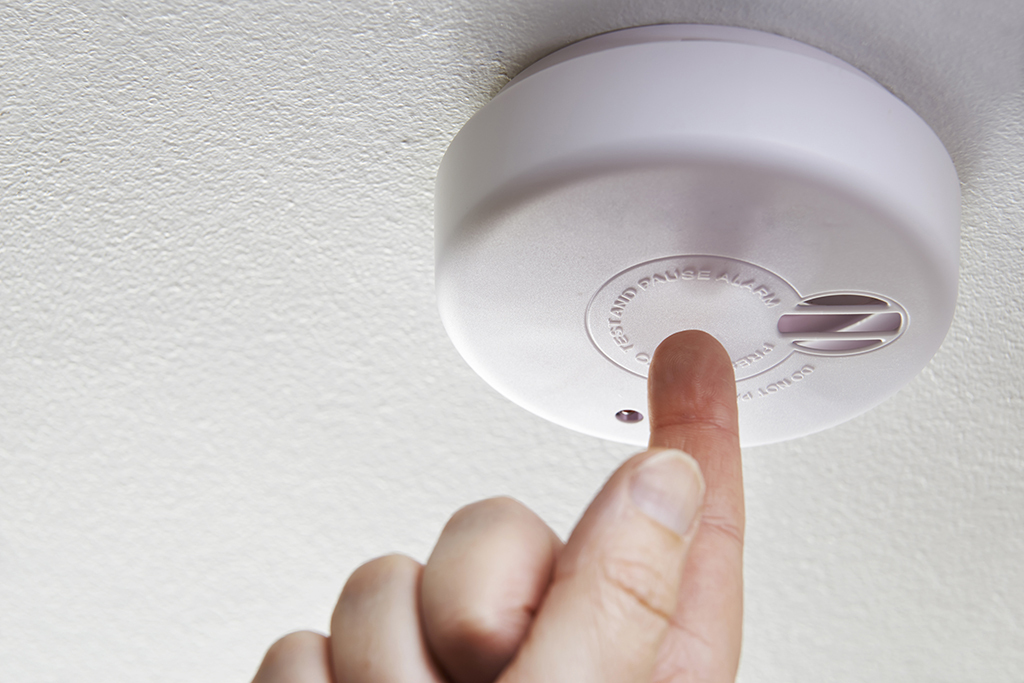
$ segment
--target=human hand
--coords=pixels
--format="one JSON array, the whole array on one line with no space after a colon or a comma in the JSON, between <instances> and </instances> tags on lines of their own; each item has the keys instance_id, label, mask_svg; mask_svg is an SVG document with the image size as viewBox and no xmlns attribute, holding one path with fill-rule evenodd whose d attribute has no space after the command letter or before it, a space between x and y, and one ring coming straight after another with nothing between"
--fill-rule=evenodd
<instances>
[{"instance_id":1,"label":"human hand","mask_svg":"<svg viewBox=\"0 0 1024 683\"><path fill-rule=\"evenodd\" d=\"M638 683L726 682L735 680L741 643L744 506L734 377L730 359L720 344L704 332L690 331L673 335L656 350L649 378L650 450L632 457L612 475L585 513L565 546L536 514L510 498L487 499L462 508L449 520L425 566L403 555L384 556L360 566L347 581L332 617L330 638L306 631L289 634L270 647L253 683Z\"/></svg>"}]
</instances>

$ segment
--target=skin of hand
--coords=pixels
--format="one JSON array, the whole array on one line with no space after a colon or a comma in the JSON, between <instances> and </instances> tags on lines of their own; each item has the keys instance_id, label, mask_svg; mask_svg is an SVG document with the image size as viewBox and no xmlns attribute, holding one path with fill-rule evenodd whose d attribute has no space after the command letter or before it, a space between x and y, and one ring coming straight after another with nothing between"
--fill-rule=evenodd
<instances>
[{"instance_id":1,"label":"skin of hand","mask_svg":"<svg viewBox=\"0 0 1024 683\"><path fill-rule=\"evenodd\" d=\"M253 683L535 683L577 681L588 683L686 682L719 683L735 680L741 646L744 504L734 373L728 354L714 338L698 330L675 334L657 347L648 381L650 449L629 459L609 479L580 520L566 544L534 513L510 497L484 500L460 509L447 524L425 566L404 555L383 556L358 567L345 585L332 617L330 638L307 630L286 635L268 650Z\"/></svg>"}]
</instances>

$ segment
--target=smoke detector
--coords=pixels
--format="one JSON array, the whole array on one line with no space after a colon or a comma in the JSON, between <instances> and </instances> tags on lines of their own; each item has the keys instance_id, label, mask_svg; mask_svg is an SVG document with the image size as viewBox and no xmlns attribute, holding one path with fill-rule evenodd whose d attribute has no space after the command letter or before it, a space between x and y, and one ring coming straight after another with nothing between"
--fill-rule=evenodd
<instances>
[{"instance_id":1,"label":"smoke detector","mask_svg":"<svg viewBox=\"0 0 1024 683\"><path fill-rule=\"evenodd\" d=\"M955 166L935 133L910 108L864 73L820 50L774 35L726 26L666 25L623 30L586 39L556 52L525 70L470 120L452 142L439 169L436 197L436 284L441 318L456 348L474 370L503 395L541 417L586 434L637 445L647 443L646 378L653 351L669 334L686 329L703 329L719 339L731 355L737 381L741 439L746 446L792 439L842 423L880 403L912 379L937 351L951 323L957 293L960 193Z\"/></svg>"}]
</instances>

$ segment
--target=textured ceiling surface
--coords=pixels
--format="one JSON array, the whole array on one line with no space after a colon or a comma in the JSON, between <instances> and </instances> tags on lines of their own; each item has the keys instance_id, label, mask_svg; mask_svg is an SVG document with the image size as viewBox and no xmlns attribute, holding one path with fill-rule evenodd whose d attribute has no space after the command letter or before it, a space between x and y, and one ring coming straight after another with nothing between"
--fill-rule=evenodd
<instances>
[{"instance_id":1,"label":"textured ceiling surface","mask_svg":"<svg viewBox=\"0 0 1024 683\"><path fill-rule=\"evenodd\" d=\"M611 29L665 22L716 23L771 31L817 46L859 67L906 101L937 131L957 164L964 196L960 297L953 328L927 370L881 407L828 433L745 452L748 510L744 681L1019 681L1024 670L1024 359L1024 5L1017 0L741 0L733 1L520 0L174 3L139 1L0 3L0 681L245 681L273 639L298 627L323 630L347 574L370 557L398 550L424 561L446 518L461 505L490 495L513 495L536 510L564 537L606 476L631 450L556 428L505 401L473 374L453 350L438 320L433 292L432 198L434 174L447 144L465 121L520 69L564 44Z\"/></svg>"}]
</instances>

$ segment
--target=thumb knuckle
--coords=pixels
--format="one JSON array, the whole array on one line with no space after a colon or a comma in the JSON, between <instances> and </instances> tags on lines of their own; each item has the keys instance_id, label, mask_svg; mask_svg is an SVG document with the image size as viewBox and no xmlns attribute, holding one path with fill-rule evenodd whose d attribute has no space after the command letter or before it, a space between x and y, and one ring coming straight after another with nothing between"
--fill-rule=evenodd
<instances>
[{"instance_id":1,"label":"thumb knuckle","mask_svg":"<svg viewBox=\"0 0 1024 683\"><path fill-rule=\"evenodd\" d=\"M663 626L671 621L678 590L678 577L668 575L667 570L639 560L613 557L601 562L600 573L600 589L602 606L612 617L632 621L653 621L655 626Z\"/></svg>"}]
</instances>

